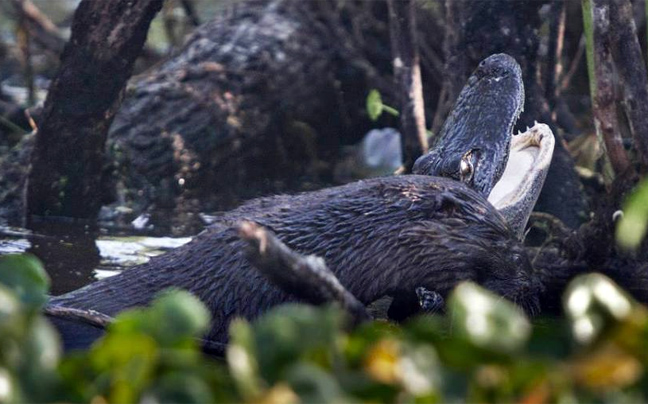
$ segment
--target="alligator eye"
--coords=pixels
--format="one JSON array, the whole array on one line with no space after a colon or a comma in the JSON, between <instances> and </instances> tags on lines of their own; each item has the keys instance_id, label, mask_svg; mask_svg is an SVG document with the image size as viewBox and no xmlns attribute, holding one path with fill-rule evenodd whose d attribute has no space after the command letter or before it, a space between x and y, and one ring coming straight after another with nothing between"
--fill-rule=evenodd
<instances>
[{"instance_id":1,"label":"alligator eye","mask_svg":"<svg viewBox=\"0 0 648 404\"><path fill-rule=\"evenodd\" d=\"M474 166L472 160L472 151L469 151L463 156L460 162L459 172L460 174L460 180L463 182L468 182L472 179L474 171Z\"/></svg>"}]
</instances>

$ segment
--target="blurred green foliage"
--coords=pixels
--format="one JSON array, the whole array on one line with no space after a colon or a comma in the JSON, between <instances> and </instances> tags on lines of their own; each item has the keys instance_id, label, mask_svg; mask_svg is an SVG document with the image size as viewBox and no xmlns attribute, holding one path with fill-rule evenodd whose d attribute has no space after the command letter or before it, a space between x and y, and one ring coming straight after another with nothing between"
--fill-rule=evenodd
<instances>
[{"instance_id":1,"label":"blurred green foliage","mask_svg":"<svg viewBox=\"0 0 648 404\"><path fill-rule=\"evenodd\" d=\"M586 401L591 402L644 401L648 398L647 366L648 309L637 303L609 279L599 274L582 275L571 283L564 297L565 319L538 319L532 324L519 309L507 301L471 283L460 284L448 300L448 316L420 316L400 326L377 320L349 330L344 313L334 307L315 307L295 304L278 307L251 323L237 319L231 326L231 340L223 360L202 354L197 338L208 329L209 313L202 303L186 292L174 290L162 294L149 307L121 313L109 327L105 336L87 350L61 356L59 337L40 312L47 299L48 279L39 262L28 254L0 257L0 402L252 402L275 403L319 402L523 402L530 403Z\"/></svg>"},{"instance_id":2,"label":"blurred green foliage","mask_svg":"<svg viewBox=\"0 0 648 404\"><path fill-rule=\"evenodd\" d=\"M618 224L616 236L618 244L623 248L630 250L636 250L640 245L646 234L648 227L648 179L644 179L627 199L623 208L623 216Z\"/></svg>"}]
</instances>

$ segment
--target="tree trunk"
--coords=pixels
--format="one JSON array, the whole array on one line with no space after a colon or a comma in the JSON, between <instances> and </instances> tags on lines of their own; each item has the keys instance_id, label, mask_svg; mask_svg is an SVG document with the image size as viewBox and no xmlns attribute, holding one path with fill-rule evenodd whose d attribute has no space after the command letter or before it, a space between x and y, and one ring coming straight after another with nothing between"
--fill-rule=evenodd
<instances>
[{"instance_id":1,"label":"tree trunk","mask_svg":"<svg viewBox=\"0 0 648 404\"><path fill-rule=\"evenodd\" d=\"M31 216L62 216L94 220L101 206L100 180L104 161L103 155L105 142L109 127L120 104L120 96L132 71L135 60L143 47L151 20L161 8L163 0L116 0L108 2L85 0L80 3L73 20L71 37L62 54L60 71L52 83L43 110L41 122L37 132L27 184L26 210L28 221Z\"/></svg>"},{"instance_id":2,"label":"tree trunk","mask_svg":"<svg viewBox=\"0 0 648 404\"><path fill-rule=\"evenodd\" d=\"M642 54L633 17L632 4L627 0L610 0L611 41L614 45L612 49L613 54L619 74L623 82L624 96L624 105L637 151L643 174L648 173L648 77L644 60Z\"/></svg>"},{"instance_id":3,"label":"tree trunk","mask_svg":"<svg viewBox=\"0 0 648 404\"><path fill-rule=\"evenodd\" d=\"M624 174L631 166L623 145L623 140L620 133L619 122L617 111L617 98L614 80L614 63L612 59L612 47L616 46L612 40L610 29L610 10L609 3L605 0L584 1L583 13L592 13L585 16L586 20L591 17L592 42L591 46L593 50L589 63L592 63L593 67L590 71L594 75L590 79L590 90L592 95L594 120L599 140L605 147L607 156L616 175Z\"/></svg>"}]
</instances>

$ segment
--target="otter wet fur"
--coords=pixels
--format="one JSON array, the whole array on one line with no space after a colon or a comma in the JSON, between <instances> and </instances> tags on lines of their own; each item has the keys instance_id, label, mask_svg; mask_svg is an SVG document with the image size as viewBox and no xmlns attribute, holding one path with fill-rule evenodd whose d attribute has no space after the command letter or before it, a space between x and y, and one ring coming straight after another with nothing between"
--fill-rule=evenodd
<instances>
[{"instance_id":1,"label":"otter wet fur","mask_svg":"<svg viewBox=\"0 0 648 404\"><path fill-rule=\"evenodd\" d=\"M158 292L170 287L186 289L200 298L211 310L213 323L206 340L226 343L229 323L236 316L252 319L275 305L296 299L274 286L249 263L244 254L244 242L240 240L234 225L243 220L253 221L272 231L290 248L300 253L322 256L343 285L365 305L385 295L395 295L422 287L435 291L444 298L459 281L472 280L534 312L537 308L539 289L532 276L531 265L523 248L498 212L479 194L460 182L431 176L411 175L373 179L294 196L282 195L254 200L235 210L223 214L218 221L187 244L146 263L51 300L50 305L93 310L112 315L129 308L148 304ZM88 345L99 333L89 327L63 320L55 320L68 348Z\"/></svg>"}]
</instances>

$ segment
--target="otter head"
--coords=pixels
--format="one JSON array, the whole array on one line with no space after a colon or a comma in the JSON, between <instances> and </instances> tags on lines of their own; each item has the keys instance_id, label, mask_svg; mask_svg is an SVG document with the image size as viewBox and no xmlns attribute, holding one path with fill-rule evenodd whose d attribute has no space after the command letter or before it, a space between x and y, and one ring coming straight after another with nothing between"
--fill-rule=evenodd
<instances>
[{"instance_id":1,"label":"otter head","mask_svg":"<svg viewBox=\"0 0 648 404\"><path fill-rule=\"evenodd\" d=\"M505 54L495 54L482 61L474 72L461 92L455 105L440 133L436 138L430 152L420 157L414 164L413 173L446 177L466 183L470 187L487 196L504 171L508 158L509 148L514 126L523 108L524 98L524 89L520 67L513 58Z\"/></svg>"},{"instance_id":2,"label":"otter head","mask_svg":"<svg viewBox=\"0 0 648 404\"><path fill-rule=\"evenodd\" d=\"M400 254L397 263L384 270L390 274L386 277L391 283L392 296L410 293L420 286L436 292L445 298L459 282L470 280L525 307L531 313L537 311L540 287L526 251L505 219L481 194L458 182L442 178L428 179L429 191L416 194L415 203L408 210L409 217L420 212L422 216L403 223L406 228L398 230L398 245L407 247L408 254ZM380 248L375 256L380 262L392 262L391 257L395 253ZM409 176L423 183L425 176ZM387 244L378 239L379 246ZM380 259L382 253L386 254L386 259Z\"/></svg>"},{"instance_id":3,"label":"otter head","mask_svg":"<svg viewBox=\"0 0 648 404\"><path fill-rule=\"evenodd\" d=\"M522 308L530 315L536 315L539 311L539 297L543 289L542 284L534 274L528 255L520 243L511 243L505 246L506 250L493 248L486 259L485 265L477 270L476 279L477 283L501 296L515 303Z\"/></svg>"}]
</instances>

